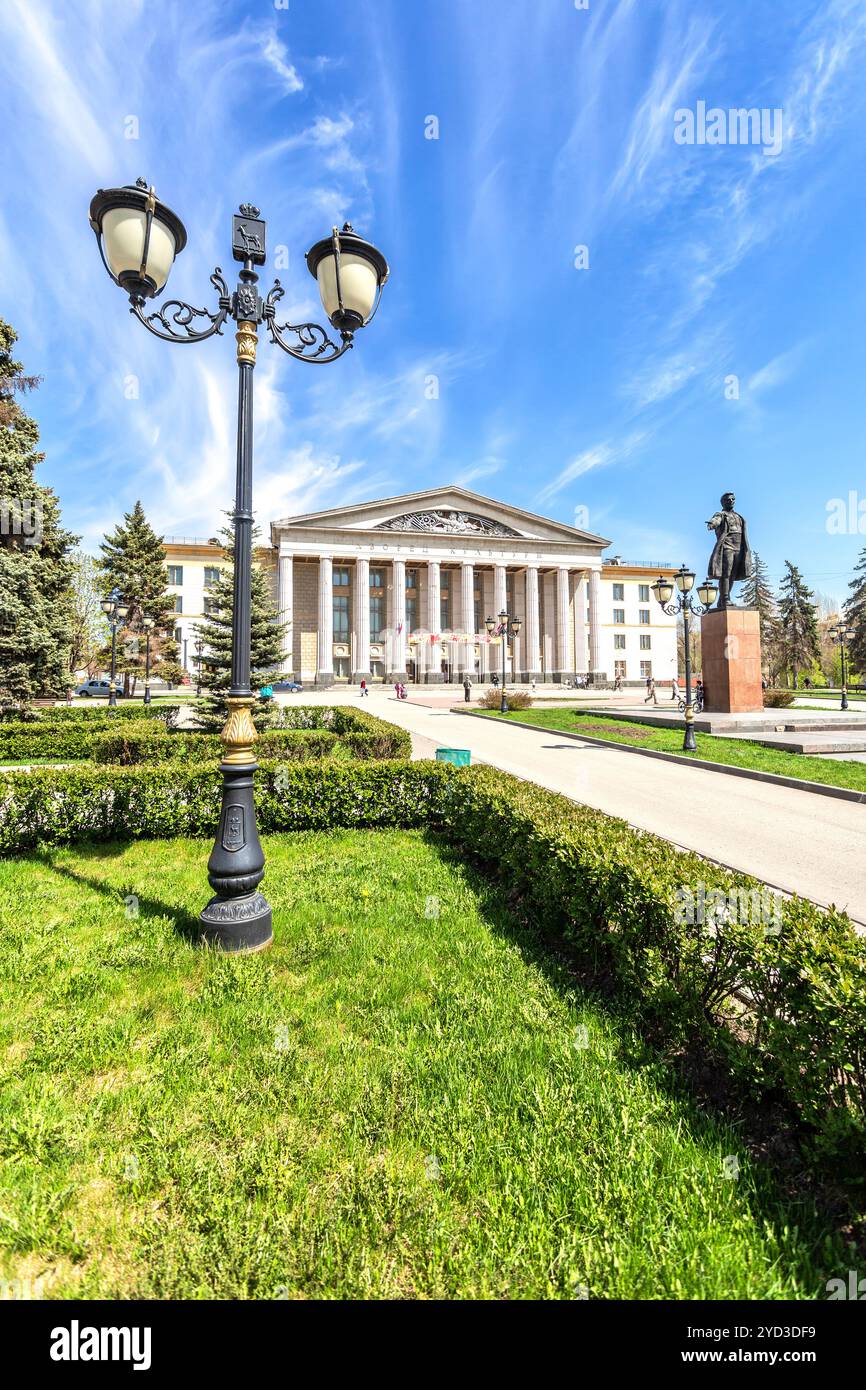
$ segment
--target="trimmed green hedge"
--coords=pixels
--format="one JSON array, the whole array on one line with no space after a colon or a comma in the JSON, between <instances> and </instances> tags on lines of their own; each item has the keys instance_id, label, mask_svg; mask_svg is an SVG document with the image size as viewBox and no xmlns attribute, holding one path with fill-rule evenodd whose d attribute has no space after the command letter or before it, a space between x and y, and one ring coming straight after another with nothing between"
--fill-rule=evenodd
<instances>
[{"instance_id":1,"label":"trimmed green hedge","mask_svg":"<svg viewBox=\"0 0 866 1390\"><path fill-rule=\"evenodd\" d=\"M170 704L145 706L142 701L118 705L110 712L107 701L100 700L90 705L76 706L61 705L33 711L32 716L25 722L45 724L59 721L64 723L77 721L92 722L108 719L113 720L144 719L164 723L171 728L175 723L181 706ZM9 720L4 722L21 722Z\"/></svg>"},{"instance_id":2,"label":"trimmed green hedge","mask_svg":"<svg viewBox=\"0 0 866 1390\"><path fill-rule=\"evenodd\" d=\"M341 827L429 826L440 831L468 858L478 858L537 927L566 941L583 968L615 986L618 1005L670 1037L679 1048L698 1038L760 1097L782 1096L811 1128L816 1149L862 1170L866 1122L866 946L844 914L797 900L774 899L771 917L754 912L761 885L588 807L488 768L459 769L430 762L290 763L263 763L257 776L258 824L262 832ZM215 764L176 763L142 767L86 767L0 774L0 852L98 840L213 835L218 820L221 778ZM683 897L710 902L715 893L727 906L710 921L683 912Z\"/></svg>"},{"instance_id":3,"label":"trimmed green hedge","mask_svg":"<svg viewBox=\"0 0 866 1390\"><path fill-rule=\"evenodd\" d=\"M0 774L0 854L41 846L63 845L85 840L167 839L182 835L214 835L218 821L221 795L221 775L216 764L164 764L145 767L83 767ZM455 770L446 765L400 761L355 764L263 762L256 775L257 820L261 832L327 828L331 826L361 827L416 826L440 819L440 807Z\"/></svg>"},{"instance_id":4,"label":"trimmed green hedge","mask_svg":"<svg viewBox=\"0 0 866 1390\"><path fill-rule=\"evenodd\" d=\"M115 714L104 713L86 718L0 723L0 763L45 758L57 760L92 759L97 762L127 765L191 758L217 761L221 754L220 736L187 729L170 731L162 720L150 717L117 719ZM257 757L296 760L342 756L360 760L411 757L411 737L397 726L357 711L336 711L325 708L315 712L336 717L307 728L270 729L261 734L256 745Z\"/></svg>"},{"instance_id":5,"label":"trimmed green hedge","mask_svg":"<svg viewBox=\"0 0 866 1390\"><path fill-rule=\"evenodd\" d=\"M759 1095L776 1089L817 1132L822 1150L861 1159L866 1130L866 944L843 912L822 910L803 900L772 898L774 913L764 920L753 910L762 885L745 875L734 874L617 819L491 769L479 768L461 776L458 794L443 803L448 836L470 857L482 851L538 926L567 940L587 968L615 981L618 995L644 1021L651 1020L682 1040L698 1032ZM704 901L718 893L729 905L718 921L689 923L682 903L689 894L697 917L702 888Z\"/></svg>"}]
</instances>

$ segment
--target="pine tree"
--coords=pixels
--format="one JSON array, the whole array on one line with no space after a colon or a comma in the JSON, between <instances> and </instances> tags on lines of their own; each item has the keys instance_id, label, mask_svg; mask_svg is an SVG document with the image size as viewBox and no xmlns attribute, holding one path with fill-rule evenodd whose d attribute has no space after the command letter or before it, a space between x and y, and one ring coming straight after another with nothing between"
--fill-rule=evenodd
<instances>
[{"instance_id":1,"label":"pine tree","mask_svg":"<svg viewBox=\"0 0 866 1390\"><path fill-rule=\"evenodd\" d=\"M201 683L205 696L195 715L200 727L217 733L222 729L228 714L227 695L231 685L231 640L233 605L233 568L234 526L231 522L220 532L226 564L222 567L219 580L209 594L213 602L212 611L199 626L198 634L204 644ZM276 679L283 663L282 640L284 626L279 623L267 573L254 564L251 575L251 687L254 692ZM278 719L278 708L271 702L258 701L253 709L253 721L259 730Z\"/></svg>"},{"instance_id":2,"label":"pine tree","mask_svg":"<svg viewBox=\"0 0 866 1390\"><path fill-rule=\"evenodd\" d=\"M844 606L844 621L854 629L854 637L849 648L849 657L850 671L856 673L866 673L866 547L861 552L854 570L854 577L848 587L852 591Z\"/></svg>"},{"instance_id":3,"label":"pine tree","mask_svg":"<svg viewBox=\"0 0 866 1390\"><path fill-rule=\"evenodd\" d=\"M161 663L177 663L177 645L174 639L174 598L167 590L166 554L162 541L147 520L141 502L137 500L131 513L126 513L123 521L100 545L102 555L98 562L105 596L116 586L129 608L127 617L117 639L117 670L124 675L124 695L128 696L134 688L137 677L144 674L146 658L146 639L142 620L146 617L153 619L155 625L151 637L151 670L156 670Z\"/></svg>"},{"instance_id":4,"label":"pine tree","mask_svg":"<svg viewBox=\"0 0 866 1390\"><path fill-rule=\"evenodd\" d=\"M811 670L818 658L820 645L816 607L813 601L812 591L807 587L797 567L786 560L786 570L780 586L778 647L783 669L793 675L793 687L797 687L800 670L806 669Z\"/></svg>"},{"instance_id":5,"label":"pine tree","mask_svg":"<svg viewBox=\"0 0 866 1390\"><path fill-rule=\"evenodd\" d=\"M36 388L39 378L27 377L12 355L17 336L11 326L0 318L0 698L24 704L38 696L63 694L68 684L71 641L71 564L68 553L78 539L61 526L59 504L54 491L35 482L35 470L45 457L37 448L39 433L37 423L21 409L14 395Z\"/></svg>"}]
</instances>

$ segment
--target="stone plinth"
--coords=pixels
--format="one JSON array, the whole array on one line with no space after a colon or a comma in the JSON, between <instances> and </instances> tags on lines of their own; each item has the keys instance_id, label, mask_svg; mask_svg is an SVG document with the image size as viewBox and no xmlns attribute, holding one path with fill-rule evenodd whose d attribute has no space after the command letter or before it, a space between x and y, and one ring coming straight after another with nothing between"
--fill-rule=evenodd
<instances>
[{"instance_id":1,"label":"stone plinth","mask_svg":"<svg viewBox=\"0 0 866 1390\"><path fill-rule=\"evenodd\" d=\"M711 610L701 618L702 675L705 688L705 710L709 712L740 713L763 710L763 703L759 613L753 609L728 608L724 610Z\"/></svg>"}]
</instances>

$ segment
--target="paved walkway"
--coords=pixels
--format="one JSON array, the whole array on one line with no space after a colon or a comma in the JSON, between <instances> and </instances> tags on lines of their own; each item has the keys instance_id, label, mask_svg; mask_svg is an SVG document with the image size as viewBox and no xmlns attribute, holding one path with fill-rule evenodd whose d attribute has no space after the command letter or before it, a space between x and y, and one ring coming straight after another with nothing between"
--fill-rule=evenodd
<instances>
[{"instance_id":1,"label":"paved walkway","mask_svg":"<svg viewBox=\"0 0 866 1390\"><path fill-rule=\"evenodd\" d=\"M775 888L846 909L859 923L866 924L866 808L855 803L671 763L558 737L556 731L535 732L449 713L449 697L402 701L377 690L362 707L400 725L426 742L417 751L425 757L435 745L470 748L474 761L481 760L611 814L715 860L751 874ZM357 695L329 692L330 702L359 703ZM324 694L304 698L305 703L329 703Z\"/></svg>"}]
</instances>

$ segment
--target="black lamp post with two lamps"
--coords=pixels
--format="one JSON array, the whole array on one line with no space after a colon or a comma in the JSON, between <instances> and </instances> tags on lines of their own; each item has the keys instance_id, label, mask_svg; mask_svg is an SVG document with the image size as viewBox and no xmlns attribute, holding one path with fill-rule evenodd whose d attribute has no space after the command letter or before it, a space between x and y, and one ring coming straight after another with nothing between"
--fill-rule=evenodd
<instances>
[{"instance_id":1,"label":"black lamp post with two lamps","mask_svg":"<svg viewBox=\"0 0 866 1390\"><path fill-rule=\"evenodd\" d=\"M117 704L116 677L116 641L118 628L122 625L129 612L129 605L125 603L116 585L107 598L101 601L101 607L110 625L112 637L109 708L115 708Z\"/></svg>"},{"instance_id":2,"label":"black lamp post with two lamps","mask_svg":"<svg viewBox=\"0 0 866 1390\"><path fill-rule=\"evenodd\" d=\"M150 674L151 636L155 626L155 619L143 616L142 624L146 637L146 664L145 675L144 706L151 705Z\"/></svg>"},{"instance_id":3,"label":"black lamp post with two lamps","mask_svg":"<svg viewBox=\"0 0 866 1390\"><path fill-rule=\"evenodd\" d=\"M700 616L712 607L718 596L718 585L708 577L697 589L698 602L693 596L695 573L682 564L673 581L660 576L651 587L655 597L665 613L674 616L682 615L684 632L686 703L683 751L696 752L697 748L693 723L694 719L689 623L690 616ZM675 603L671 601L676 588L679 592L679 598Z\"/></svg>"},{"instance_id":4,"label":"black lamp post with two lamps","mask_svg":"<svg viewBox=\"0 0 866 1390\"><path fill-rule=\"evenodd\" d=\"M502 679L500 709L500 713L504 714L508 712L506 696L506 672L507 644L509 634L516 638L519 634L522 624L519 618L509 616L507 612L502 610L497 618L489 617L484 621L489 636L500 635L502 648Z\"/></svg>"},{"instance_id":5,"label":"black lamp post with two lamps","mask_svg":"<svg viewBox=\"0 0 866 1390\"><path fill-rule=\"evenodd\" d=\"M841 659L841 710L846 711L849 707L847 685L847 648L855 637L854 629L843 622L841 622L830 629L829 633L830 639L839 643Z\"/></svg>"},{"instance_id":6,"label":"black lamp post with two lamps","mask_svg":"<svg viewBox=\"0 0 866 1390\"><path fill-rule=\"evenodd\" d=\"M234 542L231 688L227 697L229 716L223 731L222 806L215 844L208 863L208 876L214 895L200 915L203 938L227 952L259 951L272 941L272 909L258 888L264 876L264 855L255 823L253 694L250 684L253 404L253 381L259 325L265 325L271 342L299 361L316 364L334 361L353 347L355 333L374 318L389 271L385 257L347 223L313 246L306 254L307 268L317 280L324 310L340 341L334 341L321 325L277 323L277 303L286 293L277 279L263 301L259 293L257 268L266 262L266 224L252 204L242 203L232 223L232 256L242 264L236 289L231 293L219 267L209 277L219 296L216 310L200 309L180 300L168 300L161 309L146 313L147 301L162 293L175 258L186 246L186 231L178 216L156 198L154 188L141 178L134 185L98 191L90 204L90 221L108 275L129 296L130 311L153 335L172 343L198 342L222 331L229 317L237 325L238 409Z\"/></svg>"}]
</instances>

